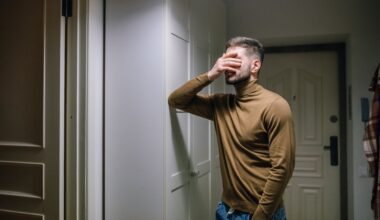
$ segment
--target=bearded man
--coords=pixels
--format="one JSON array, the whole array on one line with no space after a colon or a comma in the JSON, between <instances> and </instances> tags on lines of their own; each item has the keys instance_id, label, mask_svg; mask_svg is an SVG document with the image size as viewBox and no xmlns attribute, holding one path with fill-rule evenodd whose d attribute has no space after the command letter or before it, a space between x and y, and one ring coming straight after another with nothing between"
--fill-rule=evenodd
<instances>
[{"instance_id":1,"label":"bearded man","mask_svg":"<svg viewBox=\"0 0 380 220\"><path fill-rule=\"evenodd\" d=\"M218 59L212 69L187 82L172 93L168 100L170 106L213 121L215 126L219 147L219 153L223 187L222 198L216 209L216 220L238 220L242 219L265 220L282 220L286 219L282 196L294 169L295 148L294 127L290 108L288 104L281 96L262 87L258 82L259 73L264 59L264 50L262 45L258 40L246 37L234 37L227 42L226 53ZM208 95L198 94L201 90L224 74L226 83L235 86L236 94L212 94Z\"/></svg>"}]
</instances>

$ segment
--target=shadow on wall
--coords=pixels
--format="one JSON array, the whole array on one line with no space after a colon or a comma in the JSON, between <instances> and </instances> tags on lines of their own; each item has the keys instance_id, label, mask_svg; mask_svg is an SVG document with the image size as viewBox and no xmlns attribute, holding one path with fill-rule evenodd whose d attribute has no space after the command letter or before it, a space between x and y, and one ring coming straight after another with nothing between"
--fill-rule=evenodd
<instances>
[{"instance_id":1,"label":"shadow on wall","mask_svg":"<svg viewBox=\"0 0 380 220\"><path fill-rule=\"evenodd\" d=\"M199 175L196 179L194 175L198 175L198 173L194 174L190 172L196 170L196 166L192 160L186 141L183 130L180 125L180 121L178 117L177 110L170 108L169 109L171 125L172 138L174 157L175 157L176 167L182 168L180 178L178 181L182 183L173 188L170 185L170 193L174 193L180 189L184 189L181 197L184 201L180 202L185 204L188 203L189 196L193 198L202 198L202 194L199 188L198 184L190 184L194 181L198 181ZM193 218L201 214L196 212L191 212L194 216L191 217ZM190 208L192 204L188 204L187 208ZM189 114L187 113L178 113L181 114Z\"/></svg>"}]
</instances>

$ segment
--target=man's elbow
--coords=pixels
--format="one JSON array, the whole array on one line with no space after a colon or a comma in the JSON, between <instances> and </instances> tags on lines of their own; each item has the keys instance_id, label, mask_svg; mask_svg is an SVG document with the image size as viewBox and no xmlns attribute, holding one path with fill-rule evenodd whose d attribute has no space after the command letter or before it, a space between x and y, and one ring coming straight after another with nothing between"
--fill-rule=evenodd
<instances>
[{"instance_id":1,"label":"man's elbow","mask_svg":"<svg viewBox=\"0 0 380 220\"><path fill-rule=\"evenodd\" d=\"M185 111L185 110L189 105L191 101L191 99L189 99L189 97L184 94L180 92L175 91L171 93L168 98L168 103L170 107L183 110Z\"/></svg>"},{"instance_id":2,"label":"man's elbow","mask_svg":"<svg viewBox=\"0 0 380 220\"><path fill-rule=\"evenodd\" d=\"M281 181L290 178L292 175L294 167L293 163L290 161L285 161L285 160L280 163L273 165L272 169L271 170L273 176L279 181Z\"/></svg>"},{"instance_id":3,"label":"man's elbow","mask_svg":"<svg viewBox=\"0 0 380 220\"><path fill-rule=\"evenodd\" d=\"M176 101L176 95L175 93L171 93L169 97L168 98L168 105L173 108L178 108L178 105Z\"/></svg>"}]
</instances>

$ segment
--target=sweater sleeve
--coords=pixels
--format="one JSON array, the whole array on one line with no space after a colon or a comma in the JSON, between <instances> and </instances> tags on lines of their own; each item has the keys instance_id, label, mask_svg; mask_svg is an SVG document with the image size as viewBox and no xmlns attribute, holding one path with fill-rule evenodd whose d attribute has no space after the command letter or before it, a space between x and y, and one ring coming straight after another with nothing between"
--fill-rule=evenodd
<instances>
[{"instance_id":1,"label":"sweater sleeve","mask_svg":"<svg viewBox=\"0 0 380 220\"><path fill-rule=\"evenodd\" d=\"M271 166L261 198L260 198L258 207L255 212L253 218L255 220L269 220L276 210L282 201L282 196L285 189L293 172L295 162L295 142L294 127L290 108L287 102L281 98L278 98L272 103L264 114L264 122L267 130L269 142L269 154Z\"/></svg>"},{"instance_id":2,"label":"sweater sleeve","mask_svg":"<svg viewBox=\"0 0 380 220\"><path fill-rule=\"evenodd\" d=\"M212 96L210 95L202 94L198 94L201 90L212 82L208 79L207 72L198 76L187 82L183 85L170 94L168 101L170 107L176 108L199 116L205 118L212 120L214 109L213 111Z\"/></svg>"}]
</instances>

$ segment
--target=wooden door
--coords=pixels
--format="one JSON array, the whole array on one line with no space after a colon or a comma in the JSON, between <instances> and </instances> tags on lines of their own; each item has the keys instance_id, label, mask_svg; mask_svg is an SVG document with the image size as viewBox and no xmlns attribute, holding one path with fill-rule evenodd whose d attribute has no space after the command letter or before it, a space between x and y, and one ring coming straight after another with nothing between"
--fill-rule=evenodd
<instances>
[{"instance_id":1,"label":"wooden door","mask_svg":"<svg viewBox=\"0 0 380 220\"><path fill-rule=\"evenodd\" d=\"M282 95L291 105L295 123L296 137L296 162L293 176L289 183L284 196L287 214L288 218L294 220L335 220L340 219L340 182L339 159L337 165L331 165L331 151L323 146L330 146L330 137L336 137L339 141L339 105L337 54L333 52L310 52L302 53L267 54L260 74L259 81L265 87Z\"/></svg>"},{"instance_id":2,"label":"wooden door","mask_svg":"<svg viewBox=\"0 0 380 220\"><path fill-rule=\"evenodd\" d=\"M0 219L15 220L54 220L63 219L63 137L64 93L63 74L62 21L60 6L60 0L3 0L0 4L0 132Z\"/></svg>"}]
</instances>

